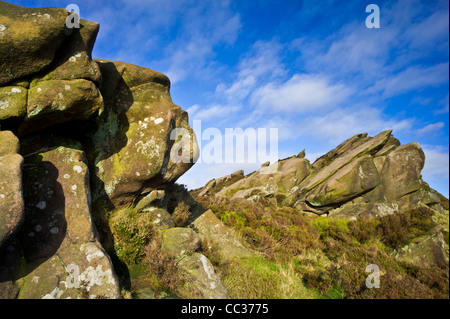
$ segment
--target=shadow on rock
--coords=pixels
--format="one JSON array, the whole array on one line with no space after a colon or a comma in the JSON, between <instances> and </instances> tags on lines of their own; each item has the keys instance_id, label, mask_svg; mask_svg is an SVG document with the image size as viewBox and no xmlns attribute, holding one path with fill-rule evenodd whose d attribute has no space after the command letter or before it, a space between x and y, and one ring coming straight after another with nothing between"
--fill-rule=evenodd
<instances>
[{"instance_id":1,"label":"shadow on rock","mask_svg":"<svg viewBox=\"0 0 450 319\"><path fill-rule=\"evenodd\" d=\"M33 155L26 158L24 168L24 186L25 190L24 194L25 200L25 220L19 236L22 244L23 253L28 265L34 265L30 268L27 268L27 274L57 252L66 236L67 224L65 213L65 196L62 185L58 182L59 172L55 165L47 161L43 161L41 155Z\"/></svg>"}]
</instances>

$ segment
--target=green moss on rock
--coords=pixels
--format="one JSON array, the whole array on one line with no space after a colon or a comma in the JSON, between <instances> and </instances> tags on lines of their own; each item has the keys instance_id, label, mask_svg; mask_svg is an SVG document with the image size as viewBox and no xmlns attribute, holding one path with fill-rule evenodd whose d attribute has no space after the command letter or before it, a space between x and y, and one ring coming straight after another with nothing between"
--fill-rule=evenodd
<instances>
[{"instance_id":1,"label":"green moss on rock","mask_svg":"<svg viewBox=\"0 0 450 319\"><path fill-rule=\"evenodd\" d=\"M26 113L27 97L27 89L19 86L8 86L4 87L0 87L0 121L11 119L20 119L24 117Z\"/></svg>"}]
</instances>

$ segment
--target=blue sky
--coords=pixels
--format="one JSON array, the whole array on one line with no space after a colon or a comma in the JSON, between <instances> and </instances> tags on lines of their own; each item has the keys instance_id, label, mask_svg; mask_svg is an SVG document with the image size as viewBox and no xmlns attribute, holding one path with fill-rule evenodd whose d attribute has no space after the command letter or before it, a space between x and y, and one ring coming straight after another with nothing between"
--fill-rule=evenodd
<instances>
[{"instance_id":1,"label":"blue sky","mask_svg":"<svg viewBox=\"0 0 450 319\"><path fill-rule=\"evenodd\" d=\"M306 149L306 157L312 161L354 134L366 132L372 136L386 129L394 129L393 135L404 144L415 141L420 143L427 155L423 174L424 180L447 197L449 193L449 1L420 1L416 0L368 1L283 1L277 0L241 1L127 0L95 1L16 1L9 2L28 7L54 6L63 7L71 3L79 5L81 18L100 23L100 30L93 54L94 58L124 61L157 70L169 76L172 82L171 94L173 101L189 112L190 122L201 120L202 128L214 127L224 132L225 128L278 128L278 156L284 158ZM243 168L248 173L259 167L259 163L212 164L198 163L178 181L192 188L202 186L209 180ZM380 29L366 29L366 5L376 3L380 9ZM196 132L199 140L203 132Z\"/></svg>"}]
</instances>

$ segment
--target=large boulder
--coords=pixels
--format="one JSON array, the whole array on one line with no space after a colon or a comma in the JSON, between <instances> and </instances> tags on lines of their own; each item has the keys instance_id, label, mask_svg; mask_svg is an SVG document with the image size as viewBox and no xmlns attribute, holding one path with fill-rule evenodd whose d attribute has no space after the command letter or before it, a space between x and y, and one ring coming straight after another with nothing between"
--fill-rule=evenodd
<instances>
[{"instance_id":1,"label":"large boulder","mask_svg":"<svg viewBox=\"0 0 450 319\"><path fill-rule=\"evenodd\" d=\"M356 135L342 143L333 150L318 159L311 165L302 151L299 155L280 160L272 164L264 163L260 169L231 183L227 179L219 178L211 181L202 189L198 191L199 196L205 196L215 190L215 195L231 199L244 198L250 200L257 200L263 197L272 197L277 198L276 202L295 207L312 212L322 214L327 212L329 207L341 204L357 196L369 193L373 200L383 200L382 190L376 187L380 184L379 172L376 165L374 156L389 144L389 150L396 146L396 139L391 136L392 129L380 133L374 137L368 137L366 133ZM318 211L312 206L319 207Z\"/></svg>"},{"instance_id":2,"label":"large boulder","mask_svg":"<svg viewBox=\"0 0 450 319\"><path fill-rule=\"evenodd\" d=\"M44 70L53 61L56 51L67 36L65 29L67 14L64 8L26 8L0 1L0 54L1 58L0 73L0 85L4 85L15 80L31 75Z\"/></svg>"},{"instance_id":3,"label":"large boulder","mask_svg":"<svg viewBox=\"0 0 450 319\"><path fill-rule=\"evenodd\" d=\"M92 60L92 50L99 28L97 23L80 20L80 28L69 28L65 26L68 15L65 9L53 8L27 9L0 1L0 125L3 130L0 137L0 298L120 298L119 284L110 259L101 244L107 244L108 232L106 210L117 207L138 204L138 210L152 217L154 225L161 230L174 227L175 223L166 208L165 190L193 165L198 154L198 148L193 131L188 124L187 113L172 102L169 91L171 82L165 75L149 69L122 62ZM183 238L178 229L169 230L166 237L167 247L179 248ZM190 229L182 229L191 235L186 243L189 251L197 249L200 243L199 236Z\"/></svg>"},{"instance_id":4,"label":"large boulder","mask_svg":"<svg viewBox=\"0 0 450 319\"><path fill-rule=\"evenodd\" d=\"M288 192L292 190L292 188L299 184L310 174L311 166L308 160L304 158L293 157L285 161L281 164L280 170L281 174L277 179L277 183L279 186L281 191Z\"/></svg>"},{"instance_id":5,"label":"large boulder","mask_svg":"<svg viewBox=\"0 0 450 319\"><path fill-rule=\"evenodd\" d=\"M70 35L64 41L59 48L52 63L43 75L36 76L31 83L32 86L41 81L56 80L64 80L83 79L91 81L97 84L101 84L101 73L97 64L93 61L91 56L93 48L99 29L100 24L80 19L80 28L73 28Z\"/></svg>"},{"instance_id":6,"label":"large boulder","mask_svg":"<svg viewBox=\"0 0 450 319\"><path fill-rule=\"evenodd\" d=\"M343 167L334 174L324 183L313 190L306 198L307 201L314 206L330 206L345 202L374 188L380 184L380 178L376 167L371 156L369 155L360 158Z\"/></svg>"},{"instance_id":7,"label":"large boulder","mask_svg":"<svg viewBox=\"0 0 450 319\"><path fill-rule=\"evenodd\" d=\"M310 175L305 182L302 187L306 192L314 188L327 179L335 173L342 167L346 165L352 161L356 158L365 155L370 155L380 150L385 144L391 136L392 130L388 130L380 133L372 138L360 140L361 144L354 148L350 148L346 151L342 153L339 157L334 158L330 163L321 169L315 174Z\"/></svg>"},{"instance_id":8,"label":"large boulder","mask_svg":"<svg viewBox=\"0 0 450 319\"><path fill-rule=\"evenodd\" d=\"M22 183L22 173L23 157L17 153L19 149L19 142L12 132L6 131L0 131L0 249L20 228L24 218L24 207Z\"/></svg>"},{"instance_id":9,"label":"large boulder","mask_svg":"<svg viewBox=\"0 0 450 319\"><path fill-rule=\"evenodd\" d=\"M392 201L412 192L419 190L423 185L421 178L421 170L423 169L425 161L425 155L422 149L418 143L414 142L405 145L399 146L387 155L381 172L381 178L387 200Z\"/></svg>"},{"instance_id":10,"label":"large boulder","mask_svg":"<svg viewBox=\"0 0 450 319\"><path fill-rule=\"evenodd\" d=\"M35 82L35 85L31 86L28 92L27 114L24 121L19 128L20 135L26 135L56 124L79 120L85 120L89 119L94 115L102 111L103 107L103 99L99 91L93 82L82 79L76 79L72 80L52 80Z\"/></svg>"},{"instance_id":11,"label":"large boulder","mask_svg":"<svg viewBox=\"0 0 450 319\"><path fill-rule=\"evenodd\" d=\"M288 194L300 184L310 173L311 169L311 165L307 159L294 156L289 158L277 161L270 165L270 163L264 163L258 170L247 176L242 176L235 182L230 185L225 186L217 192L217 195L228 197L232 199L242 198L253 199L260 197L273 196L277 194ZM214 180L214 185L227 184L233 180L231 176L225 179L221 178ZM199 195L202 196L207 194L208 185L211 189L212 182L207 184Z\"/></svg>"},{"instance_id":12,"label":"large boulder","mask_svg":"<svg viewBox=\"0 0 450 319\"><path fill-rule=\"evenodd\" d=\"M366 202L361 198L358 200L346 203L334 209L331 209L328 214L328 217L333 218L338 218L352 220L362 219L375 218L381 217L389 215L398 214L400 210L398 203L376 202Z\"/></svg>"},{"instance_id":13,"label":"large boulder","mask_svg":"<svg viewBox=\"0 0 450 319\"><path fill-rule=\"evenodd\" d=\"M188 123L187 113L172 102L169 91L170 85L169 79L162 74L152 70L121 62L98 61L104 78L101 90L105 100L105 113L98 119L98 128L92 137L92 160L95 164L97 177L99 181L96 185L95 194L99 197L103 196L115 206L121 206L132 203L137 199L140 194L149 192L160 185L174 181L192 166L198 154L198 148L194 133ZM185 134L182 138L174 135L174 128ZM182 151L184 157L181 161L175 158ZM187 145L181 146L187 138Z\"/></svg>"},{"instance_id":14,"label":"large boulder","mask_svg":"<svg viewBox=\"0 0 450 319\"><path fill-rule=\"evenodd\" d=\"M23 118L26 114L27 108L27 89L20 86L6 86L4 87L0 87L0 122L6 120L12 120L19 119Z\"/></svg>"},{"instance_id":15,"label":"large boulder","mask_svg":"<svg viewBox=\"0 0 450 319\"><path fill-rule=\"evenodd\" d=\"M89 177L85 154L81 149L81 144L75 141L59 139L52 136L40 136L23 142L22 148L25 155L24 184L26 218L21 232L25 255L28 260L50 257L60 248L80 242L94 241L94 226L91 221ZM33 142L37 139L46 140L51 144L52 138L57 146L35 150L37 143Z\"/></svg>"},{"instance_id":16,"label":"large boulder","mask_svg":"<svg viewBox=\"0 0 450 319\"><path fill-rule=\"evenodd\" d=\"M256 171L234 180L227 176L211 180L202 188L192 192L197 196L207 196L224 197L229 200L245 199L251 201L257 201L264 197L273 204L293 207L300 211L333 217L352 219L380 217L416 207L422 203L439 210L440 199L421 178L421 171L424 165L425 156L419 144L414 142L402 146L399 140L392 136L392 130L386 130L373 137L368 136L367 133L358 134L348 139L315 161L312 165L304 158L305 152L272 163L266 162Z\"/></svg>"},{"instance_id":17,"label":"large boulder","mask_svg":"<svg viewBox=\"0 0 450 319\"><path fill-rule=\"evenodd\" d=\"M370 139L367 133L363 133L361 134L357 134L341 143L337 147L318 158L312 165L314 169L318 170L328 165L334 160L339 157L343 154L360 145Z\"/></svg>"},{"instance_id":18,"label":"large boulder","mask_svg":"<svg viewBox=\"0 0 450 319\"><path fill-rule=\"evenodd\" d=\"M252 256L251 252L243 246L241 242L237 238L231 229L227 228L214 214L211 210L208 210L194 220L190 226L197 232L203 242L213 243L217 243L221 249L221 253L225 258L246 257Z\"/></svg>"},{"instance_id":19,"label":"large boulder","mask_svg":"<svg viewBox=\"0 0 450 319\"><path fill-rule=\"evenodd\" d=\"M434 232L418 238L414 242L407 245L398 250L396 257L409 263L413 263L420 266L425 266L436 265L442 268L448 267L446 263L446 253L444 237L443 238L442 232Z\"/></svg>"},{"instance_id":20,"label":"large boulder","mask_svg":"<svg viewBox=\"0 0 450 319\"><path fill-rule=\"evenodd\" d=\"M51 136L40 136L23 141L22 149L26 159L24 169L26 216L20 234L25 263L26 274L17 281L20 287L19 298L33 298L100 297L116 298L120 297L119 287L110 260L97 240L96 231L91 216L91 203L89 183L89 174L85 155L79 142ZM77 277L72 280L82 282L77 286L69 285L67 281L68 269L74 270ZM48 143L45 148L39 149L39 142L44 140Z\"/></svg>"},{"instance_id":21,"label":"large boulder","mask_svg":"<svg viewBox=\"0 0 450 319\"><path fill-rule=\"evenodd\" d=\"M26 115L18 130L21 135L26 135L56 124L80 120L88 120L103 111L103 98L97 86L101 83L101 73L99 67L91 58L91 53L99 28L99 24L81 20L80 28L74 28L71 33L63 42L55 54L54 59L44 74L40 73L34 76L29 85Z\"/></svg>"},{"instance_id":22,"label":"large boulder","mask_svg":"<svg viewBox=\"0 0 450 319\"><path fill-rule=\"evenodd\" d=\"M221 281L219 276L215 272L214 268L210 261L203 254L197 253L191 253L193 254L184 256L178 263L178 269L187 280L186 286L181 289L181 295L186 294L186 297L192 298L192 290L199 294L198 298L205 299L229 299L229 296Z\"/></svg>"},{"instance_id":23,"label":"large boulder","mask_svg":"<svg viewBox=\"0 0 450 319\"><path fill-rule=\"evenodd\" d=\"M29 263L25 267L25 276L17 280L20 287L18 298L23 299L75 299L82 298L115 299L121 297L118 280L111 265L111 260L102 247L97 242L90 242L83 244L75 244L59 250L58 253L45 260L41 260Z\"/></svg>"},{"instance_id":24,"label":"large boulder","mask_svg":"<svg viewBox=\"0 0 450 319\"><path fill-rule=\"evenodd\" d=\"M163 232L162 239L162 248L176 255L181 255L185 253L193 252L199 249L201 245L201 241L199 236L190 228L174 227L168 229Z\"/></svg>"}]
</instances>

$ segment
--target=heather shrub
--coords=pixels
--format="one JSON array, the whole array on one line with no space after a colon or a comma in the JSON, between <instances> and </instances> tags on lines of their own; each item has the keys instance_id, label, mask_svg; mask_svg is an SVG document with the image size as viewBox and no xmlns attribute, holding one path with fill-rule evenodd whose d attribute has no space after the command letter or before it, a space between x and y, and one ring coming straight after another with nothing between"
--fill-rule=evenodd
<instances>
[{"instance_id":1,"label":"heather shrub","mask_svg":"<svg viewBox=\"0 0 450 319\"><path fill-rule=\"evenodd\" d=\"M190 215L189 206L183 202L180 202L175 208L173 211L172 215L172 219L177 227L181 227L185 225Z\"/></svg>"},{"instance_id":2,"label":"heather shrub","mask_svg":"<svg viewBox=\"0 0 450 319\"><path fill-rule=\"evenodd\" d=\"M137 212L133 207L126 207L110 213L109 226L110 227L114 242L114 250L118 258L123 262L127 264L132 264L140 262L144 255L144 248L152 236L155 232L151 215Z\"/></svg>"}]
</instances>

